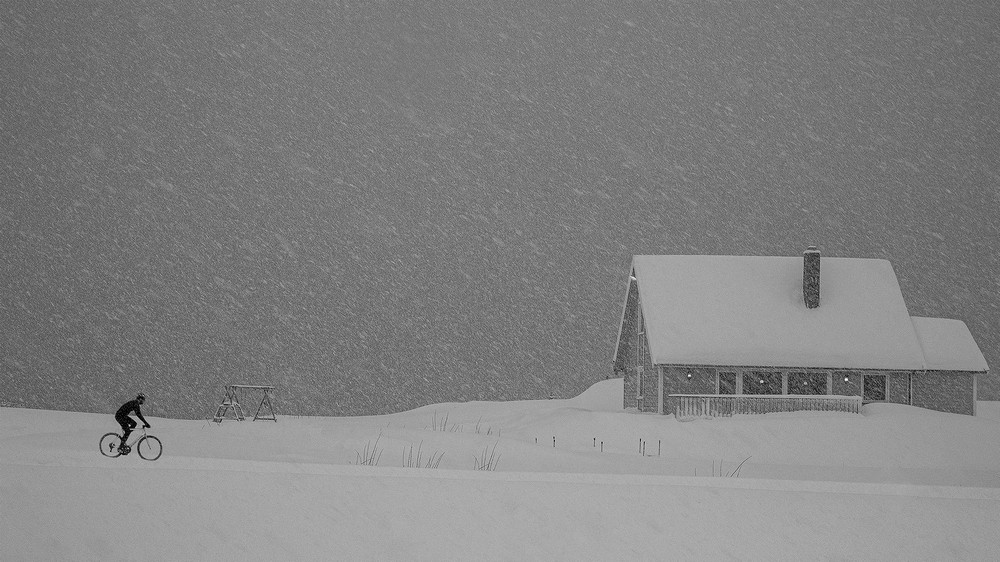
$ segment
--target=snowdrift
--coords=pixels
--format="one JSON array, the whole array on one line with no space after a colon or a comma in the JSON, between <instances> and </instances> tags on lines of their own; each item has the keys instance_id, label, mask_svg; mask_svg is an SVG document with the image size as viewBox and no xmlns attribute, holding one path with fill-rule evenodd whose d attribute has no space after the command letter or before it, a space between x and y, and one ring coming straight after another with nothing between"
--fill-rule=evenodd
<instances>
[{"instance_id":1,"label":"snowdrift","mask_svg":"<svg viewBox=\"0 0 1000 562\"><path fill-rule=\"evenodd\" d=\"M574 399L440 404L386 416L326 418L279 416L279 422L212 422L150 418L154 432L164 443L164 455L153 463L135 457L105 458L97 450L97 438L116 427L110 415L0 408L0 560L248 559L569 560L678 558L683 559L998 559L1000 547L994 537L1000 514L1000 450L994 446L1000 425L1000 408L984 403L980 417L959 416L894 405L869 405L861 416L837 413L797 413L677 422L669 418L620 411L621 380L602 381ZM494 470L474 470L484 454L494 453ZM365 449L379 452L376 466L362 466ZM422 464L436 458L438 468L411 467L418 455Z\"/></svg>"}]
</instances>

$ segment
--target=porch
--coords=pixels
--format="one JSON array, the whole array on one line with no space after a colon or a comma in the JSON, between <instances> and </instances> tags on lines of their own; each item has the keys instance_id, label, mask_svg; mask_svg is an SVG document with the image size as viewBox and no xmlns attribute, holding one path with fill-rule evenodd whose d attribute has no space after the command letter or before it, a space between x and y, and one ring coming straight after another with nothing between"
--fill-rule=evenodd
<instances>
[{"instance_id":1,"label":"porch","mask_svg":"<svg viewBox=\"0 0 1000 562\"><path fill-rule=\"evenodd\" d=\"M777 412L808 411L838 411L859 414L862 403L861 396L819 395L788 395L766 394L745 395L723 394L670 394L669 397L674 405L674 415L678 419L705 417L727 417L737 414L761 414Z\"/></svg>"}]
</instances>

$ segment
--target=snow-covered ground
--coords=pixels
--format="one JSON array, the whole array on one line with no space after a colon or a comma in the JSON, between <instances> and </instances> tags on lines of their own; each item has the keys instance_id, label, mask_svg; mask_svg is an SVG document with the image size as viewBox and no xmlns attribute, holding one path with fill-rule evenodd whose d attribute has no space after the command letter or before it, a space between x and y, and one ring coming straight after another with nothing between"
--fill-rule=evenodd
<instances>
[{"instance_id":1,"label":"snow-covered ground","mask_svg":"<svg viewBox=\"0 0 1000 562\"><path fill-rule=\"evenodd\" d=\"M152 463L132 455L112 460L98 453L97 438L116 427L110 415L4 408L0 410L0 560L338 560L518 560L719 559L1000 560L1000 403L980 403L980 415L974 418L893 405L866 405L864 414L800 413L679 422L670 417L621 412L621 380L603 381L574 399L544 401L448 403L385 416L345 418L279 416L278 422L212 422L150 418L154 433L164 441L164 456ZM377 467L356 465L366 448L381 452ZM438 468L407 468L411 459L439 461ZM493 454L495 471L474 469L484 459Z\"/></svg>"}]
</instances>

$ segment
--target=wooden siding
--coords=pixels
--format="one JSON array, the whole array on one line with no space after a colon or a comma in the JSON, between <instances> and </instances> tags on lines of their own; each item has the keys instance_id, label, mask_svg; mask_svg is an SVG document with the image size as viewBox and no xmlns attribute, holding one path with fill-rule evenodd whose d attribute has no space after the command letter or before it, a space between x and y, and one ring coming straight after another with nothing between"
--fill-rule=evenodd
<instances>
[{"instance_id":1,"label":"wooden siding","mask_svg":"<svg viewBox=\"0 0 1000 562\"><path fill-rule=\"evenodd\" d=\"M615 376L622 376L624 385L623 402L623 408L635 408L637 391L636 350L638 299L638 292L635 280L631 282L623 316L622 325L613 367Z\"/></svg>"},{"instance_id":2,"label":"wooden siding","mask_svg":"<svg viewBox=\"0 0 1000 562\"><path fill-rule=\"evenodd\" d=\"M912 382L912 405L939 411L959 414L974 415L974 385L975 373L959 371L930 371L914 376Z\"/></svg>"}]
</instances>

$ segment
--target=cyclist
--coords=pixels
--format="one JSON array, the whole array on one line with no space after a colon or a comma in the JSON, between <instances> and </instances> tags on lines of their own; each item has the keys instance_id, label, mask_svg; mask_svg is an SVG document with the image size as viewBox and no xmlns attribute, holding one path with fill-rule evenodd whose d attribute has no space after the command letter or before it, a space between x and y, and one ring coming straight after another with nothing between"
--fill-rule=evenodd
<instances>
[{"instance_id":1,"label":"cyclist","mask_svg":"<svg viewBox=\"0 0 1000 562\"><path fill-rule=\"evenodd\" d=\"M151 427L149 423L144 419L140 410L140 405L144 403L145 397L144 393L139 393L134 400L131 400L122 405L117 411L115 415L115 419L121 426L123 431L123 435L119 450L123 454L128 454L128 450L126 445L128 437L137 424L129 415L133 412L143 423L145 428Z\"/></svg>"}]
</instances>

